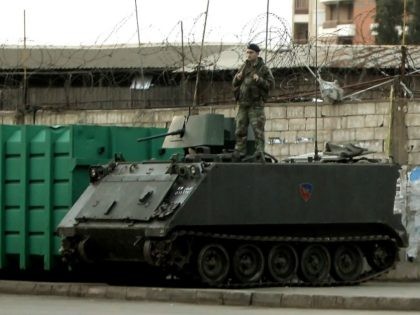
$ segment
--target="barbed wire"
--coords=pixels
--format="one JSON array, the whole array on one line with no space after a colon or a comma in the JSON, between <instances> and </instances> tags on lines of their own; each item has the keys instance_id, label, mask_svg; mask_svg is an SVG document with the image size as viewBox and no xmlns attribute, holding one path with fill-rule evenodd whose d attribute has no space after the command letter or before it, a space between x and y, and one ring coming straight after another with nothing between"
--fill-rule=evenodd
<instances>
[{"instance_id":1,"label":"barbed wire","mask_svg":"<svg viewBox=\"0 0 420 315\"><path fill-rule=\"evenodd\" d=\"M8 90L16 90L22 85L22 67L27 67L29 87L43 89L43 98L35 98L33 105L40 106L55 103L48 101L48 92L61 87L69 95L71 88L84 89L77 94L81 99L77 101L79 105L87 99L91 89L100 88L129 88L134 78L139 75L139 65L134 61L120 68L114 68L108 64L112 58L123 57L120 50L137 49L138 58L153 58L155 65L147 67L147 73L152 74L154 87L149 91L136 91L128 90L124 97L113 101L125 103L140 93L150 93L154 88L159 94L159 89L170 87L178 88L182 85L180 67L183 57L188 69L185 74L185 81L190 82L197 74L197 64L199 56L197 44L202 25L203 13L199 13L192 21L191 27L185 32L185 57L180 48L181 31L178 22L172 27L159 44L145 43L138 47L121 43L108 44L109 41L133 20L133 14L126 16L117 23L109 34L101 40L98 38L94 45L71 49L46 47L41 49L28 49L26 58L22 49L16 49L16 54L10 62L9 46L4 45L0 46L0 64L6 65L15 63L15 67L3 70L0 74L0 106L7 107L5 96ZM350 93L394 76L399 67L398 47L377 47L362 49L358 46L346 46L332 44L337 34L332 33L323 35L318 38L309 38L307 44L303 45L293 41L287 22L276 14L270 12L270 26L268 30L268 42L265 48L265 14L260 14L245 24L240 33L235 35L236 40L243 45L250 42L256 43L268 50L267 64L272 68L277 82L272 101L300 101L309 100L314 96L315 81L310 69L318 65L318 72L324 81L337 82L346 92ZM221 37L220 42L211 46L200 70L206 79L201 89L202 104L219 103L231 103L233 99L230 89L230 83L234 73L244 60L244 47L224 43ZM361 41L371 42L370 34L366 25L374 10L354 17L360 22L356 32ZM381 86L376 90L359 96L359 98L385 97L387 93L387 86ZM407 66L415 72L417 69L417 51L409 51ZM408 88L413 89L414 97L420 93L415 90L417 75L408 76ZM65 102L56 102L58 107L69 107L71 103L68 98ZM315 49L322 49L321 59L315 62ZM154 106L153 102L162 102L162 98L155 95L153 100L149 100L149 106ZM185 97L191 97L191 92L187 89ZM107 100L99 98L95 102L107 102ZM384 60L392 65L384 67ZM134 31L128 37L136 36ZM342 64L345 60L347 67Z\"/></svg>"}]
</instances>

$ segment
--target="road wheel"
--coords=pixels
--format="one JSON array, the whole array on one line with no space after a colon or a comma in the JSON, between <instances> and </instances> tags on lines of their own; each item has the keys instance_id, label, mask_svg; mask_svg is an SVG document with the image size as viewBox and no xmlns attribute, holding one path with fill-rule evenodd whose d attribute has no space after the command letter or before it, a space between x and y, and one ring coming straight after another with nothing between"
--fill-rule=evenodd
<instances>
[{"instance_id":1,"label":"road wheel","mask_svg":"<svg viewBox=\"0 0 420 315\"><path fill-rule=\"evenodd\" d=\"M384 243L376 243L372 246L367 249L366 256L367 260L372 269L379 271L384 270L391 267L395 263L397 256L397 249L394 243L388 243L382 242Z\"/></svg>"},{"instance_id":2,"label":"road wheel","mask_svg":"<svg viewBox=\"0 0 420 315\"><path fill-rule=\"evenodd\" d=\"M255 245L250 244L246 244L238 247L234 254L233 259L233 270L235 275L238 280L244 283L252 283L256 282L260 280L263 274L264 270L264 257L262 252L260 248Z\"/></svg>"},{"instance_id":3,"label":"road wheel","mask_svg":"<svg viewBox=\"0 0 420 315\"><path fill-rule=\"evenodd\" d=\"M309 282L321 282L327 279L330 270L331 264L331 258L329 253L325 246L316 244L314 245L309 245L303 250L301 258L300 267L300 275L303 280Z\"/></svg>"},{"instance_id":4,"label":"road wheel","mask_svg":"<svg viewBox=\"0 0 420 315\"><path fill-rule=\"evenodd\" d=\"M229 256L226 250L222 245L218 244L210 244L203 247L200 251L197 259L199 275L203 283L205 283L213 286L214 285L223 284L226 279L229 272L230 265L230 261Z\"/></svg>"},{"instance_id":5,"label":"road wheel","mask_svg":"<svg viewBox=\"0 0 420 315\"><path fill-rule=\"evenodd\" d=\"M296 252L292 246L288 245L277 245L272 247L269 253L268 258L268 267L270 275L274 280L279 282L291 279L296 273L298 266L298 257Z\"/></svg>"},{"instance_id":6,"label":"road wheel","mask_svg":"<svg viewBox=\"0 0 420 315\"><path fill-rule=\"evenodd\" d=\"M348 244L342 245L337 248L334 253L332 274L335 279L345 281L353 281L359 278L362 272L363 268L363 255L360 249L357 245Z\"/></svg>"}]
</instances>

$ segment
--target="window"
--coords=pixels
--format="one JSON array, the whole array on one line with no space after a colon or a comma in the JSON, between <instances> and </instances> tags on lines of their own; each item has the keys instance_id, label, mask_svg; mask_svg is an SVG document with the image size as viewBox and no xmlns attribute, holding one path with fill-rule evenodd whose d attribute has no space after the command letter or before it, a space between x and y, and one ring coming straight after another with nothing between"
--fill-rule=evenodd
<instances>
[{"instance_id":1,"label":"window","mask_svg":"<svg viewBox=\"0 0 420 315\"><path fill-rule=\"evenodd\" d=\"M308 14L309 10L309 0L295 0L295 14Z\"/></svg>"},{"instance_id":2,"label":"window","mask_svg":"<svg viewBox=\"0 0 420 315\"><path fill-rule=\"evenodd\" d=\"M353 3L341 3L341 5L338 1L338 3L329 5L326 5L326 21L335 21L339 24L343 22L348 22L352 20L353 18Z\"/></svg>"},{"instance_id":3,"label":"window","mask_svg":"<svg viewBox=\"0 0 420 315\"><path fill-rule=\"evenodd\" d=\"M302 44L304 44L308 42L308 24L306 23L295 23L294 26L294 39L295 43Z\"/></svg>"},{"instance_id":4,"label":"window","mask_svg":"<svg viewBox=\"0 0 420 315\"><path fill-rule=\"evenodd\" d=\"M144 78L144 83L141 77L137 77L133 78L130 88L130 89L135 90L148 90L152 85L152 76L149 76L145 75Z\"/></svg>"}]
</instances>

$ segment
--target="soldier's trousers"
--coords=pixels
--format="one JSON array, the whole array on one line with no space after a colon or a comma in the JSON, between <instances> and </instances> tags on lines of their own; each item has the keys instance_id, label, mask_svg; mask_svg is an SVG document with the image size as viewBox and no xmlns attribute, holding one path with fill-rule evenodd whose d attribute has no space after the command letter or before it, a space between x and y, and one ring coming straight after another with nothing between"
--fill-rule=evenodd
<instances>
[{"instance_id":1,"label":"soldier's trousers","mask_svg":"<svg viewBox=\"0 0 420 315\"><path fill-rule=\"evenodd\" d=\"M264 111L264 107L261 105L254 106L256 105L249 106L239 105L238 111L236 117L236 129L235 133L236 139L235 150L242 154L246 154L247 139L247 135L248 125L251 124L255 137L255 152L264 152L264 147L265 143L264 132L265 123L266 119Z\"/></svg>"}]
</instances>

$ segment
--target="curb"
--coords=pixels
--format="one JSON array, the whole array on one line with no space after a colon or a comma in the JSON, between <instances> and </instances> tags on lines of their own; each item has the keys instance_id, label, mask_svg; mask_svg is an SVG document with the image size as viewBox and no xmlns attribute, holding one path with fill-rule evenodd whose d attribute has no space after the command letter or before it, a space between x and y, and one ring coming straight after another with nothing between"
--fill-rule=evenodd
<instances>
[{"instance_id":1,"label":"curb","mask_svg":"<svg viewBox=\"0 0 420 315\"><path fill-rule=\"evenodd\" d=\"M225 305L234 306L251 306L281 308L290 308L339 309L382 310L416 311L420 311L420 297L410 297L406 298L398 297L354 296L323 295L276 292L267 292L255 290L200 289L159 288L139 287L111 286L105 284L73 283L47 283L20 281L12 281L0 280L0 293L13 294L44 295L93 298L102 299L114 299L136 301L148 301L199 304Z\"/></svg>"}]
</instances>

